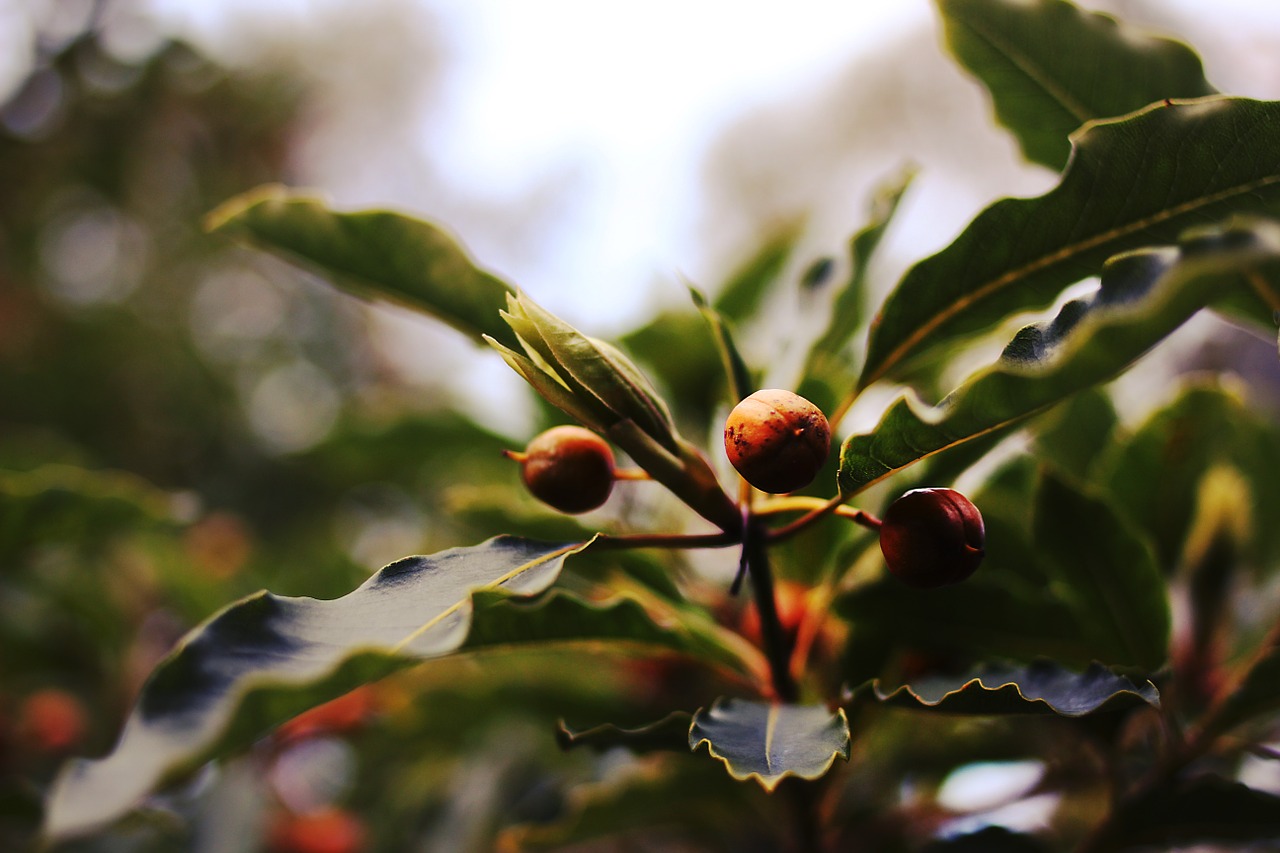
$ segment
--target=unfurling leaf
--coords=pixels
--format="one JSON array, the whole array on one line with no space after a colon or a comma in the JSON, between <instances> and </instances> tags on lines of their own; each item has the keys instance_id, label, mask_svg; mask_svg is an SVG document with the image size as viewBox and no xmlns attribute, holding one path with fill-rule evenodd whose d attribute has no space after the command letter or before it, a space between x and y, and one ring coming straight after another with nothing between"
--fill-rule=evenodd
<instances>
[{"instance_id":1,"label":"unfurling leaf","mask_svg":"<svg viewBox=\"0 0 1280 853\"><path fill-rule=\"evenodd\" d=\"M689 748L695 751L705 742L710 754L724 763L730 774L738 780L754 779L770 792L788 775L814 780L828 772L837 756L849 760L852 738L844 712L840 708L833 714L822 706L800 706L725 699L695 713L688 737Z\"/></svg>"}]
</instances>

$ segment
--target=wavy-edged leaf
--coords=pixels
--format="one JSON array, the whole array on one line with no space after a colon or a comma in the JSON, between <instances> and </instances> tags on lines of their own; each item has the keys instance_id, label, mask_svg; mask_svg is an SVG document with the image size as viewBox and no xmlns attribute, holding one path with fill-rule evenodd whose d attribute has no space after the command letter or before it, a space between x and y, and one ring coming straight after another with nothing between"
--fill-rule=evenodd
<instances>
[{"instance_id":1,"label":"wavy-edged leaf","mask_svg":"<svg viewBox=\"0 0 1280 853\"><path fill-rule=\"evenodd\" d=\"M1052 322L1029 325L1019 332L996 364L970 378L933 409L923 407L906 395L887 410L874 432L850 436L842 446L839 482L842 493L849 496L925 457L1003 427L1116 375L1212 300L1222 286L1235 283L1240 272L1280 261L1280 225L1266 221L1235 222L1222 230L1187 235L1180 248L1149 249L1120 256L1107 264L1100 287L1092 297L1067 303Z\"/></svg>"},{"instance_id":2,"label":"wavy-edged leaf","mask_svg":"<svg viewBox=\"0 0 1280 853\"><path fill-rule=\"evenodd\" d=\"M472 593L485 588L527 595L545 590L557 577L566 558L586 546L541 543L499 536L477 546L451 549L426 557L411 557L386 566L353 592L336 600L282 597L263 592L233 604L190 633L148 680L113 752L100 760L72 762L64 769L48 798L45 832L51 839L81 834L119 818L155 788L217 756L252 741L271 726L412 662L453 652L466 642L472 623Z\"/></svg>"},{"instance_id":3,"label":"wavy-edged leaf","mask_svg":"<svg viewBox=\"0 0 1280 853\"><path fill-rule=\"evenodd\" d=\"M1027 159L1060 171L1070 154L1069 134L1087 121L1125 115L1164 98L1193 98L1214 94L1215 90L1205 79L1199 57L1185 43L1148 35L1102 14L1088 12L1062 0L937 0L944 25L947 45L955 57L986 86L992 96L998 121L1014 133Z\"/></svg>"},{"instance_id":4,"label":"wavy-edged leaf","mask_svg":"<svg viewBox=\"0 0 1280 853\"><path fill-rule=\"evenodd\" d=\"M951 245L913 267L886 301L871 330L867 358L858 387L890 375L916 356L957 337L986 330L1012 312L1047 306L1065 286L1098 273L1107 259L1119 253L1154 244L1173 242L1184 229L1237 213L1275 211L1280 199L1280 102L1215 97L1155 106L1115 121L1090 123L1072 137L1073 156L1058 186L1040 198L1000 200L978 215Z\"/></svg>"},{"instance_id":5,"label":"wavy-edged leaf","mask_svg":"<svg viewBox=\"0 0 1280 853\"><path fill-rule=\"evenodd\" d=\"M964 676L931 677L886 690L878 679L860 688L854 695L869 695L885 705L939 713L985 715L1024 714L1049 714L1072 717L1144 706L1159 707L1160 699L1156 688L1149 680L1138 684L1095 663L1082 672L1068 670L1053 662L1041 660L1026 666L988 665Z\"/></svg>"},{"instance_id":6,"label":"wavy-edged leaf","mask_svg":"<svg viewBox=\"0 0 1280 853\"><path fill-rule=\"evenodd\" d=\"M657 751L687 751L692 715L683 711L674 711L662 719L646 725L628 728L611 724L602 724L586 729L574 729L562 720L557 731L557 740L564 749L584 747L600 750L621 746L637 753L645 753Z\"/></svg>"},{"instance_id":7,"label":"wavy-edged leaf","mask_svg":"<svg viewBox=\"0 0 1280 853\"><path fill-rule=\"evenodd\" d=\"M799 706L725 698L695 713L688 735L689 748L695 752L704 742L711 756L723 762L731 776L740 780L754 779L770 792L785 778L791 776L812 780L826 775L837 757L849 760L852 736L842 708L833 714L823 706Z\"/></svg>"},{"instance_id":8,"label":"wavy-edged leaf","mask_svg":"<svg viewBox=\"0 0 1280 853\"><path fill-rule=\"evenodd\" d=\"M1113 444L1119 418L1111 398L1105 388L1095 387L1078 393L1044 415L1035 428L1035 448L1037 456L1050 462L1061 470L1068 471L1085 480Z\"/></svg>"},{"instance_id":9,"label":"wavy-edged leaf","mask_svg":"<svg viewBox=\"0 0 1280 853\"><path fill-rule=\"evenodd\" d=\"M856 380L857 370L855 360L850 351L852 339L864 322L868 269L875 252L892 222L902 198L916 175L915 169L904 169L902 173L878 189L871 201L868 221L849 241L850 268L848 277L834 297L826 327L810 347L798 388L800 393L825 411L832 412L843 392Z\"/></svg>"},{"instance_id":10,"label":"wavy-edged leaf","mask_svg":"<svg viewBox=\"0 0 1280 853\"><path fill-rule=\"evenodd\" d=\"M389 211L335 212L322 199L278 185L266 185L226 201L205 219L208 230L238 237L317 270L339 288L367 298L383 298L427 312L478 341L487 334L511 348L518 345L513 334L499 316L512 287L476 266L452 236L431 223Z\"/></svg>"}]
</instances>

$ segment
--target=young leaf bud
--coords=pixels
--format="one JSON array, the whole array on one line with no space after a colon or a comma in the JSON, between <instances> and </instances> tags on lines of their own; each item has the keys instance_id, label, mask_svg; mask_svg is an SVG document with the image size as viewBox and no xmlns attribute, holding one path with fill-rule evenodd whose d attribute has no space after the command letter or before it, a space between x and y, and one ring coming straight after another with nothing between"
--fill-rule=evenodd
<instances>
[{"instance_id":1,"label":"young leaf bud","mask_svg":"<svg viewBox=\"0 0 1280 853\"><path fill-rule=\"evenodd\" d=\"M532 440L523 453L508 453L510 457L521 462L523 483L535 497L561 512L572 514L584 513L602 505L610 495L615 478L613 451L603 439L589 430L576 426L558 426L541 433Z\"/></svg>"},{"instance_id":2,"label":"young leaf bud","mask_svg":"<svg viewBox=\"0 0 1280 853\"><path fill-rule=\"evenodd\" d=\"M926 589L961 582L974 572L983 559L985 531L981 514L974 504L960 492L945 488L928 488L909 491L894 502L884 514L880 534L880 546L890 572L911 587Z\"/></svg>"},{"instance_id":3,"label":"young leaf bud","mask_svg":"<svg viewBox=\"0 0 1280 853\"><path fill-rule=\"evenodd\" d=\"M831 435L830 426L824 414L811 402L789 391L767 389L755 392L740 402L731 412L726 422L724 439L727 456L735 468L748 483L765 492L779 494L794 491L809 484L821 469L829 454Z\"/></svg>"}]
</instances>

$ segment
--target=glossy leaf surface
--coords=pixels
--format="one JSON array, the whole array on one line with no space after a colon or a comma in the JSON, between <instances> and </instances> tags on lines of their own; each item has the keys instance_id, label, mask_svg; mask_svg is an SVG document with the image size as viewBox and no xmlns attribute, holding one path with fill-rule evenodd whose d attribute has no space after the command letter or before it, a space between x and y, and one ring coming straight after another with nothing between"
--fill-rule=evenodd
<instances>
[{"instance_id":1,"label":"glossy leaf surface","mask_svg":"<svg viewBox=\"0 0 1280 853\"><path fill-rule=\"evenodd\" d=\"M1080 633L1087 637L1098 658L1107 664L1141 667L1153 672L1166 661L1171 621L1166 583L1146 537L1099 495L1087 493L1056 474L1045 472L1035 501L1034 540L1049 578L1051 589L1073 612Z\"/></svg>"},{"instance_id":2,"label":"glossy leaf surface","mask_svg":"<svg viewBox=\"0 0 1280 853\"><path fill-rule=\"evenodd\" d=\"M773 790L783 778L791 776L807 779L818 779L830 769L836 757L848 760L851 748L850 731L842 709L833 714L822 706L801 706L729 699L721 700L695 714L688 738L689 749L696 751L705 743L710 754L724 763L730 774L738 780L755 779L767 790Z\"/></svg>"},{"instance_id":3,"label":"glossy leaf surface","mask_svg":"<svg viewBox=\"0 0 1280 853\"><path fill-rule=\"evenodd\" d=\"M1151 249L1120 256L1104 269L1100 287L1091 297L1067 303L1053 321L1022 328L995 365L974 375L937 406L930 409L905 396L891 406L873 432L848 437L842 448L839 481L842 493L850 496L920 459L998 429L1116 375L1209 302L1225 286L1232 286L1238 273L1280 261L1280 226L1266 221L1236 223L1223 231L1188 235L1180 248Z\"/></svg>"},{"instance_id":4,"label":"glossy leaf surface","mask_svg":"<svg viewBox=\"0 0 1280 853\"><path fill-rule=\"evenodd\" d=\"M959 337L983 331L1015 311L1046 307L1065 286L1100 272L1107 258L1140 247L1175 241L1184 229L1239 213L1274 212L1280 199L1280 103L1213 97L1157 106L1118 120L1090 124L1073 138L1074 154L1058 186L1039 198L1001 200L980 213L951 245L913 267L886 301L872 328L860 388L900 370L911 358Z\"/></svg>"},{"instance_id":5,"label":"glossy leaf surface","mask_svg":"<svg viewBox=\"0 0 1280 853\"><path fill-rule=\"evenodd\" d=\"M1159 707L1159 693L1149 680L1138 684L1097 664L1081 672L1075 672L1048 661L1039 661L1023 667L989 665L965 676L930 677L891 689L876 681L862 688L858 693L873 695L878 702L891 706L942 713L991 715L1004 714L1053 714L1071 717L1148 705Z\"/></svg>"},{"instance_id":6,"label":"glossy leaf surface","mask_svg":"<svg viewBox=\"0 0 1280 853\"><path fill-rule=\"evenodd\" d=\"M471 593L486 588L527 595L543 591L557 578L566 557L584 546L557 545L500 537L474 547L450 549L428 557L410 557L387 566L352 593L336 600L279 597L264 591L230 606L190 633L148 680L113 752L101 760L73 762L65 768L47 799L46 833L53 838L81 834L118 818L163 782L225 752L240 747L293 715L412 662L453 652L467 640L472 620Z\"/></svg>"},{"instance_id":7,"label":"glossy leaf surface","mask_svg":"<svg viewBox=\"0 0 1280 853\"><path fill-rule=\"evenodd\" d=\"M513 334L499 316L512 287L476 266L454 238L433 224L389 211L335 212L318 198L276 185L264 186L227 201L207 217L209 230L238 237L320 272L336 286L366 298L383 298L427 312L479 341L484 334L511 346L517 345Z\"/></svg>"},{"instance_id":8,"label":"glossy leaf surface","mask_svg":"<svg viewBox=\"0 0 1280 853\"><path fill-rule=\"evenodd\" d=\"M1142 33L1106 15L1088 12L1064 0L1017 2L1013 0L938 0L949 50L990 91L998 120L1015 134L1026 158L1058 171L1066 164L1070 149L1068 135L1087 121L1121 116L1164 98L1193 98L1215 93L1204 77L1199 57L1183 43Z\"/></svg>"}]
</instances>

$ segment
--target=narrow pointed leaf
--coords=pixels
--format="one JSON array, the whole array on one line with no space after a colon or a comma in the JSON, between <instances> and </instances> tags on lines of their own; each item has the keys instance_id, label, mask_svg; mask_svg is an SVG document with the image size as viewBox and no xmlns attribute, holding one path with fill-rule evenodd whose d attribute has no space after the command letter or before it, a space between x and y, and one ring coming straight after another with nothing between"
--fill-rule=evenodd
<instances>
[{"instance_id":1,"label":"narrow pointed leaf","mask_svg":"<svg viewBox=\"0 0 1280 853\"><path fill-rule=\"evenodd\" d=\"M1222 733L1247 722L1275 712L1280 706L1280 644L1273 643L1259 650L1238 683L1223 700L1223 704L1213 716L1211 724L1215 732Z\"/></svg>"},{"instance_id":2,"label":"narrow pointed leaf","mask_svg":"<svg viewBox=\"0 0 1280 853\"><path fill-rule=\"evenodd\" d=\"M1091 298L1069 302L1052 322L1026 326L1006 348L998 363L970 378L935 408L924 407L906 396L892 404L873 433L849 436L841 449L840 490L850 496L920 459L1003 427L1116 375L1212 300L1221 289L1238 283L1238 273L1280 261L1280 226L1264 221L1234 223L1222 231L1189 235L1180 248L1152 249L1120 256L1104 270L1100 289Z\"/></svg>"},{"instance_id":3,"label":"narrow pointed leaf","mask_svg":"<svg viewBox=\"0 0 1280 853\"><path fill-rule=\"evenodd\" d=\"M987 87L993 99L998 120L1015 134L1026 158L1056 170L1063 168L1070 152L1068 135L1087 121L1121 116L1164 98L1193 98L1213 94L1215 89L1205 80L1200 59L1189 47L1175 40L1150 36L1102 14L1088 12L1062 0L937 0L944 24L947 45L956 58Z\"/></svg>"},{"instance_id":4,"label":"narrow pointed leaf","mask_svg":"<svg viewBox=\"0 0 1280 853\"><path fill-rule=\"evenodd\" d=\"M689 733L692 722L692 715L683 711L675 711L658 721L642 726L630 728L609 724L598 725L587 729L573 729L562 720L557 733L557 739L563 748L589 747L600 751L620 746L637 753L645 753L657 751L687 751Z\"/></svg>"},{"instance_id":5,"label":"narrow pointed leaf","mask_svg":"<svg viewBox=\"0 0 1280 853\"><path fill-rule=\"evenodd\" d=\"M798 393L812 401L825 411L833 411L843 393L856 379L857 369L854 357L850 352L852 339L864 323L868 271L872 257L892 222L902 198L915 176L914 169L909 169L878 190L871 203L868 222L849 241L850 270L847 279L835 295L826 327L810 347Z\"/></svg>"},{"instance_id":6,"label":"narrow pointed leaf","mask_svg":"<svg viewBox=\"0 0 1280 853\"><path fill-rule=\"evenodd\" d=\"M689 748L695 752L704 742L710 754L724 763L730 775L739 780L754 779L771 792L785 777L794 776L805 779L816 779L827 773L838 756L848 761L851 747L851 738L847 720L841 708L833 714L823 706L801 706L728 699L716 701L710 708L696 712L688 737Z\"/></svg>"},{"instance_id":7,"label":"narrow pointed leaf","mask_svg":"<svg viewBox=\"0 0 1280 853\"><path fill-rule=\"evenodd\" d=\"M390 211L335 212L319 198L270 184L229 200L210 214L205 223L209 230L235 236L317 271L337 287L366 298L382 298L426 312L479 341L486 334L512 348L518 345L510 329L498 316L512 287L476 266L466 253L448 233L427 222Z\"/></svg>"},{"instance_id":8,"label":"narrow pointed leaf","mask_svg":"<svg viewBox=\"0 0 1280 853\"><path fill-rule=\"evenodd\" d=\"M1159 692L1149 680L1138 684L1095 663L1083 672L1075 672L1048 661L1039 661L1023 667L988 665L966 676L926 678L888 690L877 680L859 689L855 695L871 695L881 704L938 713L988 715L1013 714L1050 714L1072 717L1144 706L1159 707Z\"/></svg>"},{"instance_id":9,"label":"narrow pointed leaf","mask_svg":"<svg viewBox=\"0 0 1280 853\"><path fill-rule=\"evenodd\" d=\"M1109 664L1142 667L1152 672L1163 664L1167 655L1171 621L1166 584L1146 537L1098 495L1086 493L1055 474L1045 472L1035 502L1034 537L1042 565L1049 571L1051 590L1073 610L1081 633L1090 639L1100 659Z\"/></svg>"},{"instance_id":10,"label":"narrow pointed leaf","mask_svg":"<svg viewBox=\"0 0 1280 853\"><path fill-rule=\"evenodd\" d=\"M1215 97L1155 106L1115 121L1089 123L1073 137L1074 154L1058 186L1042 197L1002 200L983 211L950 246L912 268L887 300L872 328L860 388L895 372L909 360L956 337L982 332L1015 311L1046 307L1065 286L1099 272L1107 259L1123 251L1176 240L1182 230L1237 213L1275 212L1280 201L1280 103Z\"/></svg>"},{"instance_id":11,"label":"narrow pointed leaf","mask_svg":"<svg viewBox=\"0 0 1280 853\"><path fill-rule=\"evenodd\" d=\"M215 757L242 746L293 715L411 663L455 651L466 641L472 620L471 593L486 588L527 595L542 591L556 579L566 558L584 547L499 537L473 547L451 549L426 557L410 557L385 567L352 593L335 600L281 597L262 592L230 606L190 633L148 680L113 752L98 761L77 760L65 767L48 798L45 832L51 839L79 835L117 819L157 787Z\"/></svg>"},{"instance_id":12,"label":"narrow pointed leaf","mask_svg":"<svg viewBox=\"0 0 1280 853\"><path fill-rule=\"evenodd\" d=\"M750 394L755 387L749 370L738 349L725 319L708 302L703 294L694 288L689 289L695 305L708 324L729 385L731 402L735 404Z\"/></svg>"}]
</instances>

